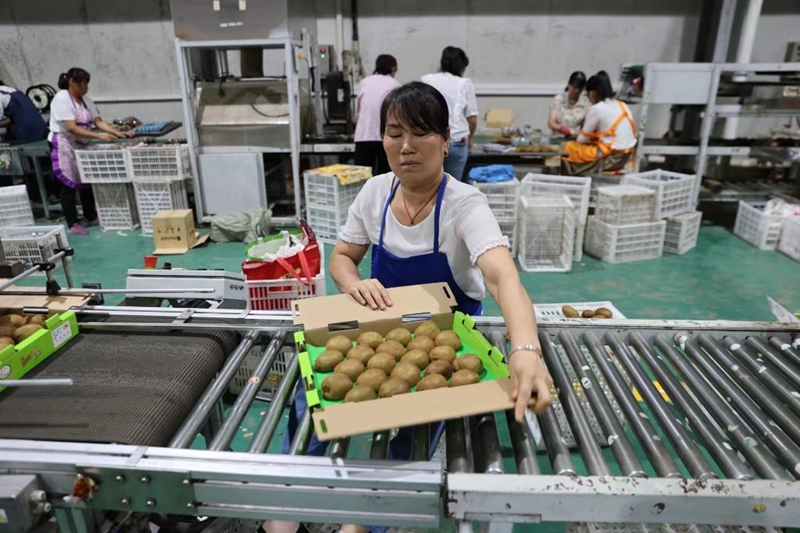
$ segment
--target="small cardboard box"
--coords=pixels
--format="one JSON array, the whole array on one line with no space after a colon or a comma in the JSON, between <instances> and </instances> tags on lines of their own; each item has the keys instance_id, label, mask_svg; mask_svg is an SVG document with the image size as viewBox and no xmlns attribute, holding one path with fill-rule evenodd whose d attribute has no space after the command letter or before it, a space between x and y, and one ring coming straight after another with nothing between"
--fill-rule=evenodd
<instances>
[{"instance_id":1,"label":"small cardboard box","mask_svg":"<svg viewBox=\"0 0 800 533\"><path fill-rule=\"evenodd\" d=\"M384 336L393 329L402 327L412 332L421 321L432 320L444 330L460 328L482 347L485 355L499 369L502 365L502 354L477 331L473 319L462 314L454 315L455 300L446 282L388 289L394 305L385 311L374 311L357 303L352 297L344 294L294 301L291 308L295 324L304 326L304 331L295 335L300 352L306 352L306 343L322 347L331 336L343 334L354 340L363 332L376 331ZM462 417L513 408L509 395L510 383L507 378L481 382L473 385L424 391L357 403L343 403L322 408L307 363L303 378L309 405L313 410L313 419L317 438L321 441ZM460 316L461 324L454 324L454 316Z\"/></svg>"},{"instance_id":2,"label":"small cardboard box","mask_svg":"<svg viewBox=\"0 0 800 533\"><path fill-rule=\"evenodd\" d=\"M505 108L492 108L487 111L485 119L486 127L491 128L495 128L510 127L513 122L513 113L511 109Z\"/></svg>"},{"instance_id":3,"label":"small cardboard box","mask_svg":"<svg viewBox=\"0 0 800 533\"><path fill-rule=\"evenodd\" d=\"M158 212L152 219L152 225L155 248L154 254L161 255L185 254L188 250L204 243L208 240L208 235L199 236L195 230L193 210L168 210Z\"/></svg>"}]
</instances>

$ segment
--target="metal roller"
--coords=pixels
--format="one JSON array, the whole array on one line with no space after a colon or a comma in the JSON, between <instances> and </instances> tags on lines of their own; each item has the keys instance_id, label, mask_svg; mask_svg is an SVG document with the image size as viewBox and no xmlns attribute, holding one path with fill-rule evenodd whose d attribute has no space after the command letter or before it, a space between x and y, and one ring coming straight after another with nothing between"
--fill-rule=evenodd
<instances>
[{"instance_id":1,"label":"metal roller","mask_svg":"<svg viewBox=\"0 0 800 533\"><path fill-rule=\"evenodd\" d=\"M539 336L543 357L558 390L558 396L565 413L570 423L579 450L590 475L611 475L611 471L603 456L602 451L597 443L585 413L573 388L572 383L554 348L550 339L546 333L540 331Z\"/></svg>"},{"instance_id":2,"label":"metal roller","mask_svg":"<svg viewBox=\"0 0 800 533\"><path fill-rule=\"evenodd\" d=\"M789 470L800 477L800 448L788 438L782 430L772 423L757 404L747 396L715 365L708 358L692 339L686 341L684 350L701 368L706 377L714 384L727 400L745 420L749 424L763 437L764 441L773 451L781 463Z\"/></svg>"},{"instance_id":3,"label":"metal roller","mask_svg":"<svg viewBox=\"0 0 800 533\"><path fill-rule=\"evenodd\" d=\"M421 424L413 427L412 446L412 460L419 461L428 461L431 455L430 448L430 442L431 438L430 433L430 424Z\"/></svg>"},{"instance_id":4,"label":"metal roller","mask_svg":"<svg viewBox=\"0 0 800 533\"><path fill-rule=\"evenodd\" d=\"M330 455L331 459L335 460L342 459L346 459L348 453L350 442L350 438L340 438L342 439L337 439L332 442L330 448Z\"/></svg>"},{"instance_id":5,"label":"metal roller","mask_svg":"<svg viewBox=\"0 0 800 533\"><path fill-rule=\"evenodd\" d=\"M494 416L492 413L476 417L476 425L480 463L480 468L483 473L492 474L504 474L503 457L497 434Z\"/></svg>"},{"instance_id":6,"label":"metal roller","mask_svg":"<svg viewBox=\"0 0 800 533\"><path fill-rule=\"evenodd\" d=\"M447 467L449 472L467 473L473 471L473 466L470 449L468 445L465 427L466 420L462 418L447 420L445 433L446 441Z\"/></svg>"},{"instance_id":7,"label":"metal roller","mask_svg":"<svg viewBox=\"0 0 800 533\"><path fill-rule=\"evenodd\" d=\"M782 353L788 358L795 367L795 368L800 370L800 351L789 343L773 336L769 338L769 344Z\"/></svg>"},{"instance_id":8,"label":"metal roller","mask_svg":"<svg viewBox=\"0 0 800 533\"><path fill-rule=\"evenodd\" d=\"M742 424L733 409L721 399L714 389L703 379L701 375L685 358L672 343L661 335L657 335L655 343L662 354L668 359L689 385L691 390L702 400L704 407L708 409L725 430L738 449L758 474L766 479L789 480L793 479L770 453L759 439L746 425Z\"/></svg>"},{"instance_id":9,"label":"metal roller","mask_svg":"<svg viewBox=\"0 0 800 533\"><path fill-rule=\"evenodd\" d=\"M388 450L390 439L390 431L384 431L373 434L372 443L370 453L370 459L375 460L386 460L388 456Z\"/></svg>"},{"instance_id":10,"label":"metal roller","mask_svg":"<svg viewBox=\"0 0 800 533\"><path fill-rule=\"evenodd\" d=\"M299 374L299 360L296 353L292 358L278 388L273 396L270 406L265 416L262 420L254 436L251 444L248 450L249 453L264 453L267 449L282 416L291 394L294 389L297 378Z\"/></svg>"},{"instance_id":11,"label":"metal roller","mask_svg":"<svg viewBox=\"0 0 800 533\"><path fill-rule=\"evenodd\" d=\"M682 413L694 431L701 439L727 478L744 480L753 478L753 472L737 457L733 447L724 436L718 433L703 414L700 409L682 388L675 377L638 332L633 332L630 336L634 348L647 362L669 395L672 401Z\"/></svg>"},{"instance_id":12,"label":"metal roller","mask_svg":"<svg viewBox=\"0 0 800 533\"><path fill-rule=\"evenodd\" d=\"M552 407L548 407L538 418L541 427L543 440L551 465L554 475L560 475L577 476L577 471L572 460L569 449L566 445L557 417Z\"/></svg>"},{"instance_id":13,"label":"metal roller","mask_svg":"<svg viewBox=\"0 0 800 533\"><path fill-rule=\"evenodd\" d=\"M604 337L617 356L618 360L622 363L633 382L665 433L672 443L677 453L692 476L700 479L717 477L713 467L703 455L686 431L676 418L641 367L627 345L626 346L615 332L608 332Z\"/></svg>"},{"instance_id":14,"label":"metal roller","mask_svg":"<svg viewBox=\"0 0 800 533\"><path fill-rule=\"evenodd\" d=\"M592 354L594 360L603 374L608 385L638 438L650 462L659 476L670 478L682 477L681 471L663 443L651 422L644 414L625 380L615 365L609 354L594 333L588 332L583 334L582 339Z\"/></svg>"},{"instance_id":15,"label":"metal roller","mask_svg":"<svg viewBox=\"0 0 800 533\"><path fill-rule=\"evenodd\" d=\"M300 420L294 437L290 445L289 454L292 455L304 455L310 442L311 437L313 433L312 428L312 422L310 409L306 408Z\"/></svg>"},{"instance_id":16,"label":"metal roller","mask_svg":"<svg viewBox=\"0 0 800 533\"><path fill-rule=\"evenodd\" d=\"M742 367L730 353L715 340L701 333L698 337L700 345L711 359L721 366L743 391L751 397L783 430L794 442L800 442L800 420L771 392L753 375Z\"/></svg>"},{"instance_id":17,"label":"metal roller","mask_svg":"<svg viewBox=\"0 0 800 533\"><path fill-rule=\"evenodd\" d=\"M784 378L780 373L774 370L769 366L758 361L759 357L750 347L744 345L736 339L731 337L724 337L723 344L732 355L754 375L790 409L797 415L800 416L800 394L791 383Z\"/></svg>"},{"instance_id":18,"label":"metal roller","mask_svg":"<svg viewBox=\"0 0 800 533\"><path fill-rule=\"evenodd\" d=\"M746 345L754 349L766 360L789 379L793 383L795 388L800 388L800 369L785 358L781 353L766 342L761 337L751 336L745 339Z\"/></svg>"},{"instance_id":19,"label":"metal roller","mask_svg":"<svg viewBox=\"0 0 800 533\"><path fill-rule=\"evenodd\" d=\"M592 371L587 360L570 332L564 330L559 333L558 337L564 349L588 399L598 422L607 439L612 452L623 475L631 477L648 477L628 438L604 392L600 383Z\"/></svg>"}]
</instances>

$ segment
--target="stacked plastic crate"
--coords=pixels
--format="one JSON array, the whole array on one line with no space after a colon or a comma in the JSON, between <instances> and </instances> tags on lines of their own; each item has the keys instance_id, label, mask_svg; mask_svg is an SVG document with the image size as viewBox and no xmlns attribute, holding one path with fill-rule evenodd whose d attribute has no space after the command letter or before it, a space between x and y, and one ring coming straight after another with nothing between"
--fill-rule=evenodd
<instances>
[{"instance_id":1,"label":"stacked plastic crate","mask_svg":"<svg viewBox=\"0 0 800 533\"><path fill-rule=\"evenodd\" d=\"M30 202L25 185L0 187L0 227L30 225L34 224L34 218Z\"/></svg>"},{"instance_id":2,"label":"stacked plastic crate","mask_svg":"<svg viewBox=\"0 0 800 533\"><path fill-rule=\"evenodd\" d=\"M141 226L143 234L152 234L152 217L160 211L189 208L187 188L186 182L191 176L188 147L184 145L166 145L134 147L128 150L130 161L131 174L133 179Z\"/></svg>"},{"instance_id":3,"label":"stacked plastic crate","mask_svg":"<svg viewBox=\"0 0 800 533\"><path fill-rule=\"evenodd\" d=\"M512 255L516 253L517 204L520 187L520 183L516 178L508 181L502 182L486 183L474 181L469 182L486 196L491 210L497 219L503 234L508 237L511 247Z\"/></svg>"},{"instance_id":4,"label":"stacked plastic crate","mask_svg":"<svg viewBox=\"0 0 800 533\"><path fill-rule=\"evenodd\" d=\"M371 169L367 167L348 165L332 165L304 172L304 179L306 206L306 219L320 241L329 244L336 244L340 228L345 224L348 210L365 183L372 175Z\"/></svg>"},{"instance_id":5,"label":"stacked plastic crate","mask_svg":"<svg viewBox=\"0 0 800 533\"><path fill-rule=\"evenodd\" d=\"M778 245L778 250L790 257L796 261L800 261L800 216L793 216L786 219L784 223L780 239Z\"/></svg>"},{"instance_id":6,"label":"stacked plastic crate","mask_svg":"<svg viewBox=\"0 0 800 533\"><path fill-rule=\"evenodd\" d=\"M39 263L47 262L56 254L56 250L69 247L64 225L49 225L47 226L17 226L0 228L0 237L7 262L21 262L25 264L26 268L30 268ZM54 262L56 268L61 268L61 261Z\"/></svg>"},{"instance_id":7,"label":"stacked plastic crate","mask_svg":"<svg viewBox=\"0 0 800 533\"><path fill-rule=\"evenodd\" d=\"M139 221L133 187L128 154L128 150L98 147L90 149L76 151L76 158L82 183L92 184L100 225L103 230L129 230L138 227Z\"/></svg>"},{"instance_id":8,"label":"stacked plastic crate","mask_svg":"<svg viewBox=\"0 0 800 533\"><path fill-rule=\"evenodd\" d=\"M528 272L569 272L572 267L575 239L576 212L574 205L568 197L533 197L519 196L519 213L517 234L518 240L518 261L522 270Z\"/></svg>"}]
</instances>

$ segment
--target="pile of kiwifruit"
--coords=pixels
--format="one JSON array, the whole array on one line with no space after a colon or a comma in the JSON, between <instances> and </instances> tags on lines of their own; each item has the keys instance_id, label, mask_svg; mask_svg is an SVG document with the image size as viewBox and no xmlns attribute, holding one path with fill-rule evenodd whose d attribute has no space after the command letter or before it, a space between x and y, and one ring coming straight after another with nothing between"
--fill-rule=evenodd
<instances>
[{"instance_id":1,"label":"pile of kiwifruit","mask_svg":"<svg viewBox=\"0 0 800 533\"><path fill-rule=\"evenodd\" d=\"M562 306L562 314L567 318L586 318L609 319L614 317L612 311L604 307L601 307L594 310L590 309L585 309L582 313L578 312L575 308L569 305Z\"/></svg>"},{"instance_id":2,"label":"pile of kiwifruit","mask_svg":"<svg viewBox=\"0 0 800 533\"><path fill-rule=\"evenodd\" d=\"M43 315L6 314L0 317L0 351L10 345L14 346L26 339L38 331L44 328L47 317Z\"/></svg>"},{"instance_id":3,"label":"pile of kiwifruit","mask_svg":"<svg viewBox=\"0 0 800 533\"><path fill-rule=\"evenodd\" d=\"M420 324L415 330L413 336L407 329L399 328L390 331L385 338L373 331L362 333L354 344L346 335L336 335L327 341L325 351L318 356L314 363L314 371L321 373L333 373L323 380L321 385L323 396L326 400L333 401L357 402L390 397L411 392L466 385L478 383L484 370L482 360L475 354L456 355L462 348L461 340L454 331L442 331L435 323L428 321Z\"/></svg>"}]
</instances>

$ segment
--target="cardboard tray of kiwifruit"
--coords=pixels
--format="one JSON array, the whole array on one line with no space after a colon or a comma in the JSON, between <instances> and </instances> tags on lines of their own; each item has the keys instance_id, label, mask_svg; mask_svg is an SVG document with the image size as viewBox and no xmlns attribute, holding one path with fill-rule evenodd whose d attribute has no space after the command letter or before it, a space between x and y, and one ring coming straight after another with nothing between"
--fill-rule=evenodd
<instances>
[{"instance_id":1,"label":"cardboard tray of kiwifruit","mask_svg":"<svg viewBox=\"0 0 800 533\"><path fill-rule=\"evenodd\" d=\"M362 306L346 295L329 296L292 302L295 323L303 325L304 331L294 334L299 349L299 362L308 404L312 411L317 436L321 441L510 408L508 372L501 353L476 329L474 319L460 312L453 312L455 301L446 283L388 289L394 305L385 311L375 311Z\"/></svg>"}]
</instances>

